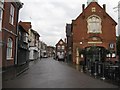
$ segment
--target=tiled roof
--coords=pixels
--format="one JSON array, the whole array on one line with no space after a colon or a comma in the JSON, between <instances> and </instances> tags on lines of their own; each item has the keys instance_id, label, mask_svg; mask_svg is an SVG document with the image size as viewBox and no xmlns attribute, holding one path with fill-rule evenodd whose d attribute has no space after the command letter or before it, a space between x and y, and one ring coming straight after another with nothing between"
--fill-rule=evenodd
<instances>
[{"instance_id":1,"label":"tiled roof","mask_svg":"<svg viewBox=\"0 0 120 90\"><path fill-rule=\"evenodd\" d=\"M20 20L19 24L25 31L26 32L28 33L28 31L32 26L31 27L31 22L21 22Z\"/></svg>"}]
</instances>

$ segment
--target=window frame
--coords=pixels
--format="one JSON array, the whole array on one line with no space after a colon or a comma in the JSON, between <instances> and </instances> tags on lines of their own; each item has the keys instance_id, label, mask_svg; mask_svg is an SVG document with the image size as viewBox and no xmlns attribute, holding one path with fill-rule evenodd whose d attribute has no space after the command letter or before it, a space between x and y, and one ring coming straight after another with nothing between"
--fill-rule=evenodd
<instances>
[{"instance_id":1,"label":"window frame","mask_svg":"<svg viewBox=\"0 0 120 90\"><path fill-rule=\"evenodd\" d=\"M7 53L6 57L7 55L7 60L14 58L13 57L13 42L12 38L8 38L7 43Z\"/></svg>"},{"instance_id":2,"label":"window frame","mask_svg":"<svg viewBox=\"0 0 120 90\"><path fill-rule=\"evenodd\" d=\"M65 46L63 44L62 47L63 51L65 48Z\"/></svg>"},{"instance_id":3,"label":"window frame","mask_svg":"<svg viewBox=\"0 0 120 90\"><path fill-rule=\"evenodd\" d=\"M13 25L14 25L14 18L15 12L15 8L13 4L11 4L10 6L10 10L9 23Z\"/></svg>"},{"instance_id":4,"label":"window frame","mask_svg":"<svg viewBox=\"0 0 120 90\"><path fill-rule=\"evenodd\" d=\"M2 16L3 12L2 8L0 8L0 32L2 29Z\"/></svg>"},{"instance_id":5,"label":"window frame","mask_svg":"<svg viewBox=\"0 0 120 90\"><path fill-rule=\"evenodd\" d=\"M87 29L88 27L87 33L102 33L102 21L100 17L96 15L92 15L88 17L87 20ZM97 24L98 27L96 27ZM98 22L97 20L98 18ZM93 31L93 29L94 29L94 30Z\"/></svg>"}]
</instances>

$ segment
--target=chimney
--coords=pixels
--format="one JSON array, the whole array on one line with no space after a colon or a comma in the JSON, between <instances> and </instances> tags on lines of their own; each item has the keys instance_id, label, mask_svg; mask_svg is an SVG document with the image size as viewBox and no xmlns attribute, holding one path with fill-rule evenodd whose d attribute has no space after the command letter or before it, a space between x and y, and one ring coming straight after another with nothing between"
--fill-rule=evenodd
<instances>
[{"instance_id":1,"label":"chimney","mask_svg":"<svg viewBox=\"0 0 120 90\"><path fill-rule=\"evenodd\" d=\"M66 44L67 42L66 37L64 40Z\"/></svg>"},{"instance_id":2,"label":"chimney","mask_svg":"<svg viewBox=\"0 0 120 90\"><path fill-rule=\"evenodd\" d=\"M103 4L103 8L106 12L106 4Z\"/></svg>"},{"instance_id":3,"label":"chimney","mask_svg":"<svg viewBox=\"0 0 120 90\"><path fill-rule=\"evenodd\" d=\"M85 8L85 4L82 4L82 10L83 12Z\"/></svg>"}]
</instances>

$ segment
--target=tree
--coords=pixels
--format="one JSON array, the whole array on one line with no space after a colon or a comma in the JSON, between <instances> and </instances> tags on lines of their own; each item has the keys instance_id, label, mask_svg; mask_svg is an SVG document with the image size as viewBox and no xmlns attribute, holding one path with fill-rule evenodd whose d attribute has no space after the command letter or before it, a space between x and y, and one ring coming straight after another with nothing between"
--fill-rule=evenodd
<instances>
[{"instance_id":1,"label":"tree","mask_svg":"<svg viewBox=\"0 0 120 90\"><path fill-rule=\"evenodd\" d=\"M117 44L116 42L117 46L116 44L117 48L117 54L119 57L119 61L120 59L120 34L117 38Z\"/></svg>"}]
</instances>

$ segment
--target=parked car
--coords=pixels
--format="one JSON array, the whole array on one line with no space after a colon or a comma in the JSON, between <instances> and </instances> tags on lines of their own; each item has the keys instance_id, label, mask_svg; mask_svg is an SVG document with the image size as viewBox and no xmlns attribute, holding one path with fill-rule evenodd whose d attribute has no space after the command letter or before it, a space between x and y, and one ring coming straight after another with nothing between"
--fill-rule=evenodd
<instances>
[{"instance_id":1,"label":"parked car","mask_svg":"<svg viewBox=\"0 0 120 90\"><path fill-rule=\"evenodd\" d=\"M46 49L45 51L44 49L41 53L41 58L47 58L48 56Z\"/></svg>"},{"instance_id":2,"label":"parked car","mask_svg":"<svg viewBox=\"0 0 120 90\"><path fill-rule=\"evenodd\" d=\"M64 61L65 57L66 56L62 53L61 53L57 55L58 61Z\"/></svg>"}]
</instances>

